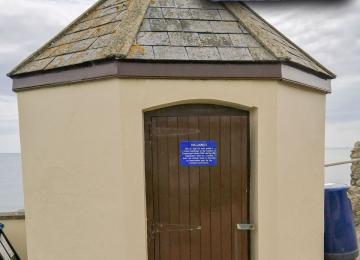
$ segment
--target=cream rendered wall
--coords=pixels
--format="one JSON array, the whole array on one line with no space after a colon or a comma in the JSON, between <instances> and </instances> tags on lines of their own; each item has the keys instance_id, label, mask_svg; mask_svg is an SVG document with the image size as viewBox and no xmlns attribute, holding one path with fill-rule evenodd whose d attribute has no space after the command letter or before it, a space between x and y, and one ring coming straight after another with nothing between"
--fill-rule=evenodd
<instances>
[{"instance_id":1,"label":"cream rendered wall","mask_svg":"<svg viewBox=\"0 0 360 260\"><path fill-rule=\"evenodd\" d=\"M26 238L25 229L25 219L12 219L8 218L10 219L0 219L0 223L4 224L5 226L4 230L3 230L7 237L19 256L22 260L27 260Z\"/></svg>"},{"instance_id":2,"label":"cream rendered wall","mask_svg":"<svg viewBox=\"0 0 360 260\"><path fill-rule=\"evenodd\" d=\"M251 110L252 204L253 220L257 228L253 233L252 259L259 260L315 260L322 258L323 244L322 201L324 118L325 96L318 92L312 92L296 86L289 86L282 82L265 80L200 80L112 79L22 92L18 93L23 162L28 251L29 260L98 259L113 259L146 260L146 229L143 128L143 112L163 106L182 103L215 103Z\"/></svg>"},{"instance_id":3,"label":"cream rendered wall","mask_svg":"<svg viewBox=\"0 0 360 260\"><path fill-rule=\"evenodd\" d=\"M315 91L284 86L279 88L278 95L278 158L277 191L278 196L277 205L277 211L280 221L277 236L278 245L279 259L285 259L289 256L295 255L300 260L323 259L323 216L324 159L325 107L325 99Z\"/></svg>"}]
</instances>

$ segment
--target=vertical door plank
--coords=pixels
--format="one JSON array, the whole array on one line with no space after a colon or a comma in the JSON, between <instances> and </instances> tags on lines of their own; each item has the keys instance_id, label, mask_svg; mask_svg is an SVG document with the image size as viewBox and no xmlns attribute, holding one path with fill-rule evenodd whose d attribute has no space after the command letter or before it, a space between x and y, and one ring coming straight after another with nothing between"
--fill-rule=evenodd
<instances>
[{"instance_id":1,"label":"vertical door plank","mask_svg":"<svg viewBox=\"0 0 360 260\"><path fill-rule=\"evenodd\" d=\"M249 223L249 180L248 149L249 145L248 140L249 133L248 132L248 118L244 116L239 116L239 121L241 131L240 132L240 163L241 167L240 172L241 180L241 184L240 188L241 192L241 215L243 223ZM243 259L248 259L249 255L249 242L250 236L249 231L245 232L242 232L241 241L241 247L242 255L241 253Z\"/></svg>"},{"instance_id":2,"label":"vertical door plank","mask_svg":"<svg viewBox=\"0 0 360 260\"><path fill-rule=\"evenodd\" d=\"M154 256L155 244L152 238L150 233L151 229L151 225L154 220L154 209L153 186L153 166L152 159L151 136L151 119L146 117L145 124L145 168L146 176L145 174L146 188L146 205L147 211L148 243L148 260L154 260Z\"/></svg>"},{"instance_id":3,"label":"vertical door plank","mask_svg":"<svg viewBox=\"0 0 360 260\"><path fill-rule=\"evenodd\" d=\"M184 167L180 166L179 171L179 188L180 196L179 194L180 202L180 224L186 224L186 225L190 224L190 207L189 202L190 198L189 185L189 171L188 167ZM180 260L190 260L190 231L181 231L180 234L180 242L181 246L180 253ZM183 130L184 134L179 136L179 142L186 141L188 140L188 117L178 117L178 127Z\"/></svg>"},{"instance_id":4,"label":"vertical door plank","mask_svg":"<svg viewBox=\"0 0 360 260\"><path fill-rule=\"evenodd\" d=\"M168 156L168 142L166 133L168 126L166 117L159 117L157 120L157 127L156 131L158 142L158 162L159 184L159 209L160 211L159 218L160 216L159 223L169 223L170 219L169 200L169 179ZM160 235L160 259L169 259L170 255L170 238L168 232L161 232Z\"/></svg>"},{"instance_id":5,"label":"vertical door plank","mask_svg":"<svg viewBox=\"0 0 360 260\"><path fill-rule=\"evenodd\" d=\"M246 191L243 190L244 185L242 175L247 173L242 171L243 168L242 163L242 157L241 153L242 149L242 142L241 134L242 130L241 117L239 116L231 116L231 163L232 197L232 217L233 239L234 260L246 260L248 252L246 240L246 231L238 231L236 228L236 224L240 223L244 223L245 219L242 213L243 201L243 196L246 195Z\"/></svg>"},{"instance_id":6,"label":"vertical door plank","mask_svg":"<svg viewBox=\"0 0 360 260\"><path fill-rule=\"evenodd\" d=\"M199 171L199 167L190 167L189 172L190 170L190 225L201 225L200 218L200 194L199 190L200 180ZM191 247L191 260L200 260L200 253L201 231L194 231L190 233ZM194 141L199 141L199 134L198 117L194 116L189 116L189 129L191 133L189 136L189 140Z\"/></svg>"},{"instance_id":7,"label":"vertical door plank","mask_svg":"<svg viewBox=\"0 0 360 260\"><path fill-rule=\"evenodd\" d=\"M177 117L168 117L168 136L167 134L168 142L169 170L169 196L170 218L170 224L178 224L180 220L179 217L179 170L178 166L179 164L178 155L179 151L178 146L178 126ZM180 241L179 232L170 232L170 259L176 260L180 260Z\"/></svg>"},{"instance_id":8,"label":"vertical door plank","mask_svg":"<svg viewBox=\"0 0 360 260\"><path fill-rule=\"evenodd\" d=\"M153 182L153 196L154 202L153 223L158 223L160 222L160 218L159 195L159 174L158 168L159 170L158 163L158 138L156 134L157 124L157 120L154 116L151 119L151 142L152 150ZM160 258L160 234L154 234L153 240L154 246L154 258L155 260L159 260ZM149 255L151 255L151 252L149 252Z\"/></svg>"},{"instance_id":9,"label":"vertical door plank","mask_svg":"<svg viewBox=\"0 0 360 260\"><path fill-rule=\"evenodd\" d=\"M200 203L201 225L202 229L201 230L201 260L211 260L211 223L210 218L211 220L210 209L211 205L210 198L210 186L209 167L200 167ZM199 116L199 131L200 129L199 139L202 141L209 139L209 116Z\"/></svg>"},{"instance_id":10,"label":"vertical door plank","mask_svg":"<svg viewBox=\"0 0 360 260\"><path fill-rule=\"evenodd\" d=\"M210 187L211 215L211 251L211 255L212 259L217 260L221 259L221 208L220 201L221 203L220 185L220 168L221 162L219 159L220 157L218 156L218 162L216 167L210 167ZM218 145L217 149L219 154L221 153L219 145L220 125L220 120L219 116L211 116L209 119L209 130L210 140L215 141Z\"/></svg>"},{"instance_id":11,"label":"vertical door plank","mask_svg":"<svg viewBox=\"0 0 360 260\"><path fill-rule=\"evenodd\" d=\"M220 130L221 134L220 148L221 172L221 228L222 256L222 260L232 260L232 237L231 208L231 183L230 160L230 153L231 149L230 136L230 116L222 116L220 124L221 124Z\"/></svg>"}]
</instances>

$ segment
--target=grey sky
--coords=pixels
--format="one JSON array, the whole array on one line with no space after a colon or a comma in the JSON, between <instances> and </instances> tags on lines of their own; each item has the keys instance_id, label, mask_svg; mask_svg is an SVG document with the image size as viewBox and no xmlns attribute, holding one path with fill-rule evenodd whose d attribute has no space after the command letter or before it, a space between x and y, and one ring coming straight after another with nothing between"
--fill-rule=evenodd
<instances>
[{"instance_id":1,"label":"grey sky","mask_svg":"<svg viewBox=\"0 0 360 260\"><path fill-rule=\"evenodd\" d=\"M333 81L333 94L328 96L327 106L326 145L330 147L351 147L355 141L360 139L360 20L360 0L349 0L334 4L315 4L311 1L286 3L282 2L262 3L251 4L252 7L266 19L297 44L338 75L337 79ZM12 68L47 41L96 1L94 0L0 0L0 152L20 152L18 133L18 127L16 97L11 91L11 80L4 75Z\"/></svg>"}]
</instances>

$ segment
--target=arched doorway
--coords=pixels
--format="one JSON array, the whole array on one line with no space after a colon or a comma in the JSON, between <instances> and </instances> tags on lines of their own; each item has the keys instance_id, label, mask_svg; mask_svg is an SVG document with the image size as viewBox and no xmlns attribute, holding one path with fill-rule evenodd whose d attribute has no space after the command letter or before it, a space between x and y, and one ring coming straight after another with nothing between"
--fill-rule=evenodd
<instances>
[{"instance_id":1,"label":"arched doorway","mask_svg":"<svg viewBox=\"0 0 360 260\"><path fill-rule=\"evenodd\" d=\"M249 260L249 231L238 230L238 224L249 223L249 112L219 105L192 104L173 106L145 113L145 140L146 194L148 229L148 260Z\"/></svg>"}]
</instances>

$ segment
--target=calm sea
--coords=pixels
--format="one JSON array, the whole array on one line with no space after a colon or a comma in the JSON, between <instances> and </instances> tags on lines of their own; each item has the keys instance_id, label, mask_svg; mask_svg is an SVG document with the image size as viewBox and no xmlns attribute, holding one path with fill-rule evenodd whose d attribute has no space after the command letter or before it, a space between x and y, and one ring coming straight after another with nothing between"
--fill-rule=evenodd
<instances>
[{"instance_id":1,"label":"calm sea","mask_svg":"<svg viewBox=\"0 0 360 260\"><path fill-rule=\"evenodd\" d=\"M23 191L21 171L21 154L5 154L0 153L0 212L10 212L19 210L24 208L23 197ZM343 165L334 167L326 168L326 173L325 178L327 182L343 183L350 184L350 165ZM326 162L335 162L349 159L351 148L331 148L326 150Z\"/></svg>"},{"instance_id":2,"label":"calm sea","mask_svg":"<svg viewBox=\"0 0 360 260\"><path fill-rule=\"evenodd\" d=\"M23 191L21 171L21 154L10 154L0 153L0 212L8 212L17 211L24 208L23 197Z\"/></svg>"}]
</instances>

